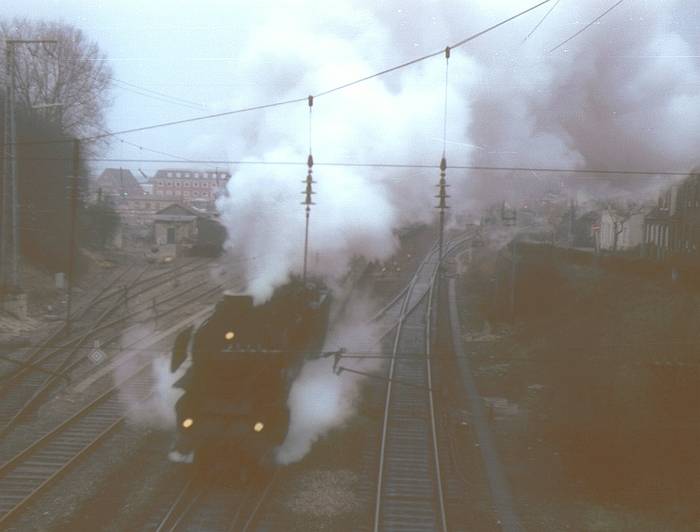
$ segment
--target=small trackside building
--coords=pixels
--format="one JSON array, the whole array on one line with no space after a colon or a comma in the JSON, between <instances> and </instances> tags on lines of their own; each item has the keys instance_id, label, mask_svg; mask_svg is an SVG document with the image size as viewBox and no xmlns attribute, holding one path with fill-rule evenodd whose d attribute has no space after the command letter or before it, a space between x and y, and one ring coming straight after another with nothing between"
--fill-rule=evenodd
<instances>
[{"instance_id":1,"label":"small trackside building","mask_svg":"<svg viewBox=\"0 0 700 532\"><path fill-rule=\"evenodd\" d=\"M180 204L174 203L156 212L154 216L154 243L159 257L174 257L184 255L197 240L198 232L198 219L201 215L193 210Z\"/></svg>"},{"instance_id":2,"label":"small trackside building","mask_svg":"<svg viewBox=\"0 0 700 532\"><path fill-rule=\"evenodd\" d=\"M154 216L154 243L153 252L158 258L174 257L193 254L207 256L216 256L221 252L226 236L226 230L218 221L215 215L204 213L177 203L173 203L158 211Z\"/></svg>"}]
</instances>

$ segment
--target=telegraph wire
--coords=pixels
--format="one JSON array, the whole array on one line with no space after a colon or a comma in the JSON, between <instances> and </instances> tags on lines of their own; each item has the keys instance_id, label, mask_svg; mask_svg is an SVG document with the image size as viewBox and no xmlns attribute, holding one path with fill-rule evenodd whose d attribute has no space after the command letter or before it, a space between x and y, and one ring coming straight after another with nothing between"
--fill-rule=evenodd
<instances>
[{"instance_id":1,"label":"telegraph wire","mask_svg":"<svg viewBox=\"0 0 700 532\"><path fill-rule=\"evenodd\" d=\"M183 106L199 110L206 109L206 106L200 103L180 98L156 91L122 80L113 77L113 81L127 87L120 87L122 90L131 91L146 97L151 97L165 102Z\"/></svg>"},{"instance_id":2,"label":"telegraph wire","mask_svg":"<svg viewBox=\"0 0 700 532\"><path fill-rule=\"evenodd\" d=\"M201 111L207 107L199 103L187 100L155 91L114 77L111 78L117 88L166 103L177 105ZM61 63L65 66L69 66L68 62L63 61L50 50L44 47L45 52L56 62ZM88 76L101 83L103 80L93 73L87 72ZM29 52L35 57L33 52ZM106 61L103 58L102 62Z\"/></svg>"},{"instance_id":3,"label":"telegraph wire","mask_svg":"<svg viewBox=\"0 0 700 532\"><path fill-rule=\"evenodd\" d=\"M556 46L550 49L548 53L552 53L585 31L597 22L614 9L624 2L624 0L620 0L604 12L583 28Z\"/></svg>"}]
</instances>

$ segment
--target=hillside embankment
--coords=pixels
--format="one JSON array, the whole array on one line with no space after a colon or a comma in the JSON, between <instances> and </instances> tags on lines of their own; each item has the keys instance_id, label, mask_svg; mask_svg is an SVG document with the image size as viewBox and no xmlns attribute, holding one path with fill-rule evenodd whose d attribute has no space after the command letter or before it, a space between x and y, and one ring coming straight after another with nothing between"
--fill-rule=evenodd
<instances>
[{"instance_id":1,"label":"hillside embankment","mask_svg":"<svg viewBox=\"0 0 700 532\"><path fill-rule=\"evenodd\" d=\"M526 530L696 530L700 520L700 454L700 419L698 415L700 392L700 292L689 277L666 275L658 264L598 257L523 242L513 249L475 249L467 273L460 278L461 311L467 346L475 362L478 385L491 414L494 429Z\"/></svg>"}]
</instances>

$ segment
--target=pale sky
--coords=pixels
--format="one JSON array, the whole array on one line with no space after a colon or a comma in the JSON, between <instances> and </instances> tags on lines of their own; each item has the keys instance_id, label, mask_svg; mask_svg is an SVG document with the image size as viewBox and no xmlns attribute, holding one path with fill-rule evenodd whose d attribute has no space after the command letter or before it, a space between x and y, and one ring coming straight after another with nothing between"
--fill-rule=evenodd
<instances>
[{"instance_id":1,"label":"pale sky","mask_svg":"<svg viewBox=\"0 0 700 532\"><path fill-rule=\"evenodd\" d=\"M106 52L116 79L191 102L185 106L137 95L114 84L114 103L106 116L109 129L120 130L308 94L432 51L482 29L537 2L516 0L466 2L448 1L347 1L331 2L155 1L5 0L2 15L61 20L78 26ZM664 127L680 116L689 123L669 143L660 162L667 166L674 162L683 168L698 162L683 140L697 146L698 106L700 101L698 5L697 1L629 0L558 53L549 55L546 50L572 34L615 2L611 0L562 1L525 46L521 42L548 9L548 5L460 49L458 53L477 66L451 72L455 90L466 99L451 102L470 108L460 119L485 126L456 134L449 140L463 162L492 155L494 162L533 162L532 152L541 152L563 164L599 163L609 157L618 165L615 155L589 141L591 128L601 128L600 116L594 124L569 123L572 105L561 98L563 86L580 87L600 77L602 85L616 89L634 80L634 85L605 103L627 113L630 127ZM192 158L237 159L263 156L256 124L287 119L285 135L297 131L306 139L305 105L296 111L277 110L127 135L123 138L146 147ZM412 72L381 79L389 93L397 94L411 82L411 88L422 87L431 102L441 99L441 58L436 58L437 67L417 67ZM624 101L645 101L636 95L642 87L660 101L658 111L641 117L624 109ZM106 156L117 158L163 158L114 141ZM494 86L506 104L498 117L488 102ZM416 143L439 148L440 130L426 135ZM647 145L657 146L662 141L643 139L627 154L645 154ZM541 148L521 151L516 146L536 135ZM515 130L532 115L538 125L516 134ZM124 164L150 173L163 164ZM601 63L600 57L615 62L608 72L586 61ZM671 72L674 86L651 87ZM375 114L370 101L367 107L347 112ZM327 100L328 105L349 105L341 97ZM639 41L629 42L628 33L640 33ZM373 160L383 160L382 149L375 149ZM660 79L646 80L642 71ZM264 146L280 144L277 137ZM96 166L115 166L119 163L100 163ZM504 121L498 130L495 119ZM502 93L512 90L515 98Z\"/></svg>"}]
</instances>

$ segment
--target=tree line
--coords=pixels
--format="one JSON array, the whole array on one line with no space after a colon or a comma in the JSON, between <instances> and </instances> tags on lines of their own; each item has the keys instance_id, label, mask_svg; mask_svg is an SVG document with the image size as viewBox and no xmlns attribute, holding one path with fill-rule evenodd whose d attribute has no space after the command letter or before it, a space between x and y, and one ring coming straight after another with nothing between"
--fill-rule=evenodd
<instances>
[{"instance_id":1,"label":"tree line","mask_svg":"<svg viewBox=\"0 0 700 532\"><path fill-rule=\"evenodd\" d=\"M87 38L81 30L68 24L24 19L0 20L0 69L3 81L0 94L3 104L0 108L0 139L5 143L6 90L10 81L6 47L13 46L13 67L16 134L16 174L18 187L20 252L25 260L53 271L66 271L69 253L71 208L71 196L75 191L77 211L76 241L79 247L102 247L114 232L119 221L117 213L105 202L89 205L87 201L88 185L88 170L83 159L106 149L106 143L81 143L81 157L78 163L77 182L74 186L73 138L104 132L105 113L111 103L109 89L113 75L96 43ZM50 40L56 43L27 43L7 44L12 40ZM0 160L6 155L2 149Z\"/></svg>"}]
</instances>

